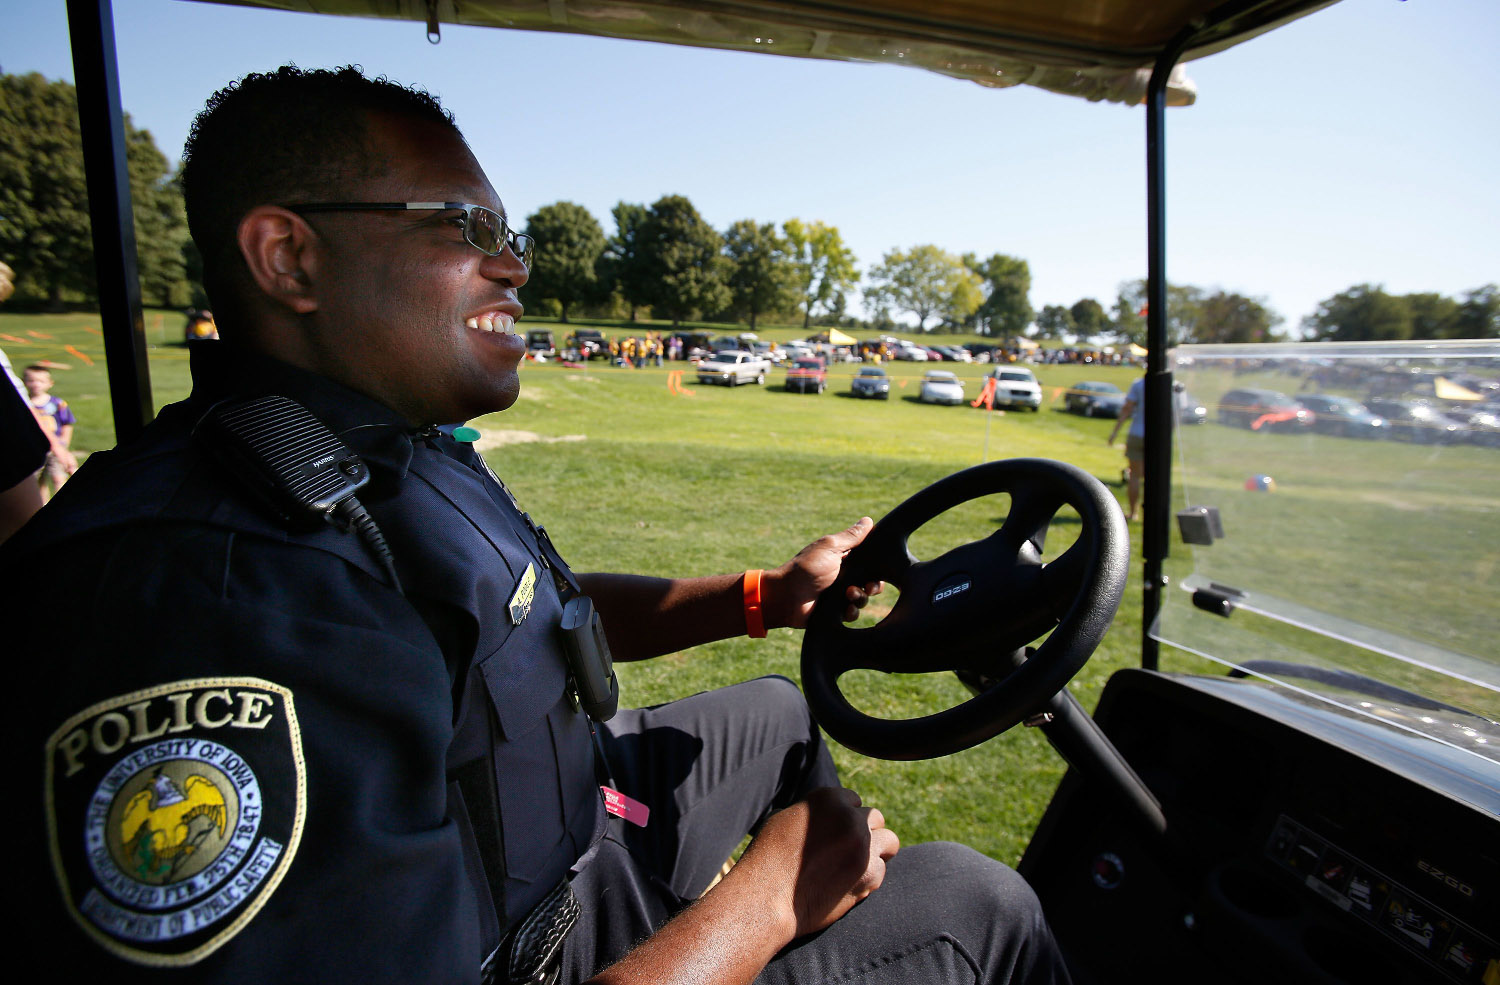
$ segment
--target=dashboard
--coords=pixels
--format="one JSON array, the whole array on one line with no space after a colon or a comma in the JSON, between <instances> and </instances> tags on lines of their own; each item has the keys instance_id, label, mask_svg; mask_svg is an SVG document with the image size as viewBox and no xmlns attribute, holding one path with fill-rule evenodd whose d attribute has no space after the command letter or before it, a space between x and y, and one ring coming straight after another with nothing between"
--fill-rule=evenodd
<instances>
[{"instance_id":1,"label":"dashboard","mask_svg":"<svg viewBox=\"0 0 1500 985\"><path fill-rule=\"evenodd\" d=\"M1019 867L1036 890L1079 982L1162 982L1465 983L1500 984L1500 764L1264 682L1126 670L1113 675L1094 718L1162 806L1169 825L1166 837L1151 834L1108 787L1069 770Z\"/></svg>"}]
</instances>

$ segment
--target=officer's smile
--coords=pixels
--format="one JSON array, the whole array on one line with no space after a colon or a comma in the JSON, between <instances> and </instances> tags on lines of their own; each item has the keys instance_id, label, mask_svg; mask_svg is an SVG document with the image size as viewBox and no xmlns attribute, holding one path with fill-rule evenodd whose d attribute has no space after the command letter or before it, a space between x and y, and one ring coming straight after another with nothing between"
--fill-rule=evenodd
<instances>
[{"instance_id":1,"label":"officer's smile","mask_svg":"<svg viewBox=\"0 0 1500 985\"><path fill-rule=\"evenodd\" d=\"M507 313L496 311L469 318L466 323L466 327L488 333L513 334L515 317Z\"/></svg>"}]
</instances>

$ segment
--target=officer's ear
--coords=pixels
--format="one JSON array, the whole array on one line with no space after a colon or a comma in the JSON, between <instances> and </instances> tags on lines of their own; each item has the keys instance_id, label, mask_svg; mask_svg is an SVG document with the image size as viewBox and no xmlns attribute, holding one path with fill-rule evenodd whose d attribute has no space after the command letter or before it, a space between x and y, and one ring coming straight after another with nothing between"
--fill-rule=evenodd
<instances>
[{"instance_id":1,"label":"officer's ear","mask_svg":"<svg viewBox=\"0 0 1500 985\"><path fill-rule=\"evenodd\" d=\"M252 280L267 298L302 316L317 310L319 304L314 287L319 258L319 237L301 217L279 206L263 205L251 209L240 221L237 232L237 243Z\"/></svg>"}]
</instances>

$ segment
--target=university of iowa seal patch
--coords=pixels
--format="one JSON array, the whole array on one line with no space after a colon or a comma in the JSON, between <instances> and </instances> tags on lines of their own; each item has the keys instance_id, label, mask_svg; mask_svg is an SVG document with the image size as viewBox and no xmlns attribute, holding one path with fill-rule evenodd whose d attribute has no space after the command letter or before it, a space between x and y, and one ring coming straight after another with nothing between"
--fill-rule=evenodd
<instances>
[{"instance_id":1,"label":"university of iowa seal patch","mask_svg":"<svg viewBox=\"0 0 1500 985\"><path fill-rule=\"evenodd\" d=\"M52 860L68 907L89 934L114 953L138 963L162 966L193 964L218 948L247 924L277 887L297 849L304 820L305 774L300 735L290 690L261 679L212 678L180 681L113 698L74 715L51 736L46 746L47 808Z\"/></svg>"}]
</instances>

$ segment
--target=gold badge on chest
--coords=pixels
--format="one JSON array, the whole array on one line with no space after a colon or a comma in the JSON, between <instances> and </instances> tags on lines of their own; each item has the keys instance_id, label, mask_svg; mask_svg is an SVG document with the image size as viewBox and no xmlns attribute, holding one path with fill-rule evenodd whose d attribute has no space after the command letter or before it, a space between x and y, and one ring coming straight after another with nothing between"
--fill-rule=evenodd
<instances>
[{"instance_id":1,"label":"gold badge on chest","mask_svg":"<svg viewBox=\"0 0 1500 985\"><path fill-rule=\"evenodd\" d=\"M536 582L535 566L529 562L518 583L517 587L508 604L510 616L513 625L520 625L528 615L534 599Z\"/></svg>"}]
</instances>

